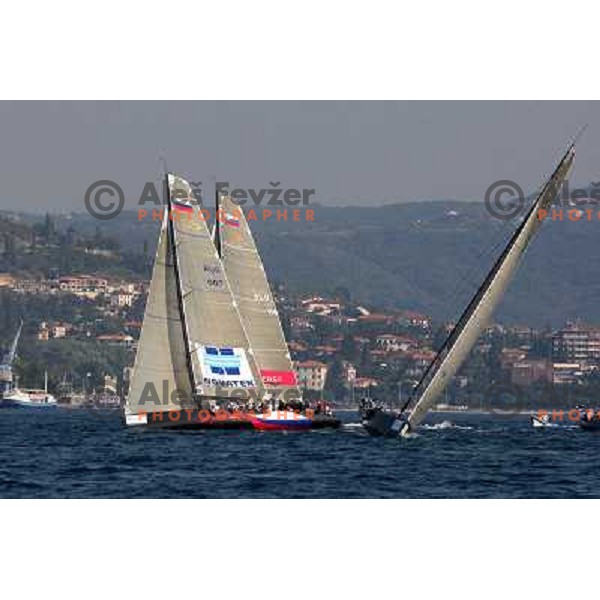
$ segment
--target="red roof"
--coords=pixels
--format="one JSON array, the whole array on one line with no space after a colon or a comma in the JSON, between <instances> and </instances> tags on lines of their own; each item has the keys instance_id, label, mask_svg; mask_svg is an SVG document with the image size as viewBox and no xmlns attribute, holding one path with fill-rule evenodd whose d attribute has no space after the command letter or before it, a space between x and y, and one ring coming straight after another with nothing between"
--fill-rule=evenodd
<instances>
[{"instance_id":1,"label":"red roof","mask_svg":"<svg viewBox=\"0 0 600 600\"><path fill-rule=\"evenodd\" d=\"M296 367L299 368L315 368L319 367L323 368L328 366L326 364L318 361L312 360L306 360L308 361L304 361L296 363Z\"/></svg>"}]
</instances>

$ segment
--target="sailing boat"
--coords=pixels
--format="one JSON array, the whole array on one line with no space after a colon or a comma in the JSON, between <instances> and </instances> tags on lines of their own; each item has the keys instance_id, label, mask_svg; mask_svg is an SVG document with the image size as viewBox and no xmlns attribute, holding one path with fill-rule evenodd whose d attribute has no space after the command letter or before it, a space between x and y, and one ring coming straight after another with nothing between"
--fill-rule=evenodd
<instances>
[{"instance_id":1,"label":"sailing boat","mask_svg":"<svg viewBox=\"0 0 600 600\"><path fill-rule=\"evenodd\" d=\"M300 411L305 407L281 324L279 315L260 255L243 211L227 196L217 197L217 218L215 224L215 243L231 286L232 293L241 322L250 344L265 394L284 407L294 408ZM292 420L289 414L279 415L258 415L252 420L255 428L268 429L308 427L312 428L337 427L342 423L331 414L309 412L310 417L298 415Z\"/></svg>"},{"instance_id":2,"label":"sailing boat","mask_svg":"<svg viewBox=\"0 0 600 600\"><path fill-rule=\"evenodd\" d=\"M13 364L16 354L16 352L23 325L23 321L21 320L13 341L7 353L2 358L2 362L0 365L0 397L4 394L8 393L13 387Z\"/></svg>"},{"instance_id":3,"label":"sailing boat","mask_svg":"<svg viewBox=\"0 0 600 600\"><path fill-rule=\"evenodd\" d=\"M180 177L168 173L166 182L167 210L163 217L147 304L130 386L125 405L124 416L126 425L151 425L161 427L212 428L261 428L262 417L246 410L263 398L265 387L250 339L243 323L238 308L239 289L233 294L229 277L203 216L198 210L190 185ZM312 420L295 412L283 414L287 429L312 427Z\"/></svg>"},{"instance_id":4,"label":"sailing boat","mask_svg":"<svg viewBox=\"0 0 600 600\"><path fill-rule=\"evenodd\" d=\"M207 427L252 426L246 418L222 413L217 415L218 402L231 400L228 392L242 389L249 393L258 393L258 372L234 303L228 281L205 221L201 219L188 181L169 173L166 178L167 208L163 219L147 304L129 391L125 405L125 422L129 425L140 424L177 427Z\"/></svg>"},{"instance_id":5,"label":"sailing boat","mask_svg":"<svg viewBox=\"0 0 600 600\"><path fill-rule=\"evenodd\" d=\"M48 408L57 406L57 401L55 397L48 392L48 374L46 370L44 377L44 389L24 389L17 386L10 392L4 395L2 399L4 406L9 407L40 408Z\"/></svg>"},{"instance_id":6,"label":"sailing boat","mask_svg":"<svg viewBox=\"0 0 600 600\"><path fill-rule=\"evenodd\" d=\"M538 211L547 209L570 171L574 158L574 141L569 147L553 173L543 187L529 211L469 304L452 331L414 389L412 395L398 413L389 413L377 408L364 415L363 424L370 434L396 437L408 434L423 420L428 411L460 367L489 321L493 311L497 306L518 266L522 256L541 224ZM408 406L412 404L412 409L407 413Z\"/></svg>"}]
</instances>

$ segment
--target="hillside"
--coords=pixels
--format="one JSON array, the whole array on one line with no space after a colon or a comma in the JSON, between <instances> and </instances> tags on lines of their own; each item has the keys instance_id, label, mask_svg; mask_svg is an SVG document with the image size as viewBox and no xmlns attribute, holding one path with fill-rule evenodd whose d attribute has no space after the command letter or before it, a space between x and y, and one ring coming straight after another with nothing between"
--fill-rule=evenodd
<instances>
[{"instance_id":1,"label":"hillside","mask_svg":"<svg viewBox=\"0 0 600 600\"><path fill-rule=\"evenodd\" d=\"M266 267L272 279L286 283L292 290L300 292L327 292L341 286L348 288L356 300L376 306L403 307L425 312L439 319L455 318L469 299L516 225L491 219L480 203L441 201L393 205L375 208L340 208L316 207L315 223L262 221L252 224ZM600 323L600 265L592 258L597 247L599 220L588 222L567 221L546 222L534 241L515 280L501 305L497 318L500 322L538 325L559 324L575 316ZM121 260L126 263L132 256L153 255L159 223L148 221L138 222L134 213L123 213L117 220L99 223L84 213L56 221L59 229L73 228L80 235L101 235L116 239L121 247Z\"/></svg>"}]
</instances>

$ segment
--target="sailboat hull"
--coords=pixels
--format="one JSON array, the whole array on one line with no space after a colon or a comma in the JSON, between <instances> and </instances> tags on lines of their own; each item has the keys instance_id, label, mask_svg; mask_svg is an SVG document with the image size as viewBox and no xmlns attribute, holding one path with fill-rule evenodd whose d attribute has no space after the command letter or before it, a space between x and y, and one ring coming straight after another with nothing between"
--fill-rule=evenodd
<instances>
[{"instance_id":1,"label":"sailboat hull","mask_svg":"<svg viewBox=\"0 0 600 600\"><path fill-rule=\"evenodd\" d=\"M226 413L214 415L206 410L185 409L179 410L152 412L141 412L134 415L125 415L125 424L131 426L144 426L152 428L191 429L253 429L250 419L243 415L235 415Z\"/></svg>"},{"instance_id":2,"label":"sailboat hull","mask_svg":"<svg viewBox=\"0 0 600 600\"><path fill-rule=\"evenodd\" d=\"M404 421L396 415L382 410L374 410L369 417L363 420L363 426L370 435L383 437L400 437Z\"/></svg>"},{"instance_id":3,"label":"sailboat hull","mask_svg":"<svg viewBox=\"0 0 600 600\"><path fill-rule=\"evenodd\" d=\"M185 409L179 410L156 412L144 412L124 415L125 424L134 427L142 426L152 428L215 430L281 430L285 429L304 430L330 428L338 428L342 425L340 420L328 415L317 415L309 419L305 417L298 419L266 419L259 415L222 411L213 414L206 410Z\"/></svg>"}]
</instances>

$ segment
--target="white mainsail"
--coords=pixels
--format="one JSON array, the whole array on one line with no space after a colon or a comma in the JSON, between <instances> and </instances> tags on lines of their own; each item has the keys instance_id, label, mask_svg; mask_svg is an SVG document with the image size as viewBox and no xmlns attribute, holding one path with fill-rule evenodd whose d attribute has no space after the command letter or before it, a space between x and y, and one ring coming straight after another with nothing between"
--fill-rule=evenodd
<instances>
[{"instance_id":1,"label":"white mainsail","mask_svg":"<svg viewBox=\"0 0 600 600\"><path fill-rule=\"evenodd\" d=\"M301 395L282 328L278 312L260 255L257 248L244 212L228 197L222 197L220 204L220 235L222 247L222 259L242 323L252 347L263 385L267 391L270 387L282 390L286 400L300 399Z\"/></svg>"},{"instance_id":2,"label":"white mainsail","mask_svg":"<svg viewBox=\"0 0 600 600\"><path fill-rule=\"evenodd\" d=\"M518 266L522 256L541 223L538 213L539 209L547 209L571 169L574 157L574 145L572 144L538 196L528 214L515 233L507 247L463 314L457 325L415 389L416 393L425 386L411 412L401 434L407 433L421 422L437 397L442 393L465 359L482 331L488 323L492 313L498 304Z\"/></svg>"},{"instance_id":3,"label":"white mainsail","mask_svg":"<svg viewBox=\"0 0 600 600\"><path fill-rule=\"evenodd\" d=\"M169 206L174 217L168 222L173 232L180 301L190 365L196 394L202 397L226 397L233 389L238 397L244 392L257 394L261 386L260 378L252 350L240 319L232 293L229 281L217 252L203 214L199 211L189 183L180 177L168 174Z\"/></svg>"},{"instance_id":4,"label":"white mainsail","mask_svg":"<svg viewBox=\"0 0 600 600\"><path fill-rule=\"evenodd\" d=\"M153 271L130 387L125 406L126 415L135 415L145 412L160 412L179 409L188 403L192 396L192 388L185 350L183 326L178 303L175 269L167 217L165 213L160 234Z\"/></svg>"}]
</instances>

